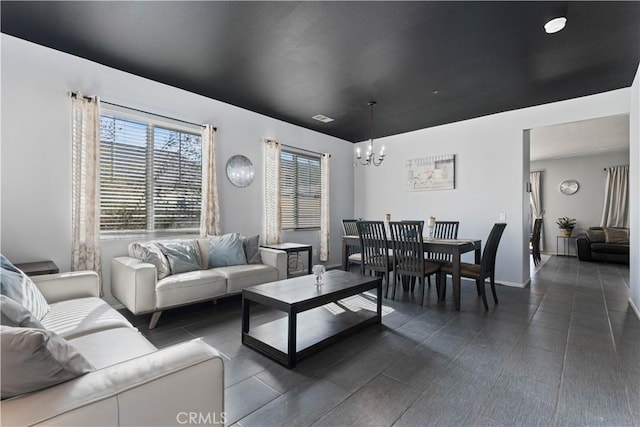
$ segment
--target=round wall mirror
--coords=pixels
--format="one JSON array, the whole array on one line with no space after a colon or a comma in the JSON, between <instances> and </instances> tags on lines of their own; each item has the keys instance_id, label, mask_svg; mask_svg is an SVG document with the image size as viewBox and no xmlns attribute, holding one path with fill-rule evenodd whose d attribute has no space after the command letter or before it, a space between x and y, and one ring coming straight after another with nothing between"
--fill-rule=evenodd
<instances>
[{"instance_id":1,"label":"round wall mirror","mask_svg":"<svg viewBox=\"0 0 640 427\"><path fill-rule=\"evenodd\" d=\"M229 180L235 187L245 187L251 184L255 176L255 172L251 160L242 155L233 155L228 161L226 167L226 173Z\"/></svg>"}]
</instances>

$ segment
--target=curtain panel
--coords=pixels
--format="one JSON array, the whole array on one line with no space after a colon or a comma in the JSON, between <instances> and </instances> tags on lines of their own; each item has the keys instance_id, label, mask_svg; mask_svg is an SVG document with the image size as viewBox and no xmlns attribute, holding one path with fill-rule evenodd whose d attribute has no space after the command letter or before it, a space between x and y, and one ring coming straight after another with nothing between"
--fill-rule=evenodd
<instances>
[{"instance_id":1,"label":"curtain panel","mask_svg":"<svg viewBox=\"0 0 640 427\"><path fill-rule=\"evenodd\" d=\"M265 146L265 237L265 244L276 244L281 242L281 217L280 194L280 164L281 144L276 141L267 140Z\"/></svg>"},{"instance_id":2,"label":"curtain panel","mask_svg":"<svg viewBox=\"0 0 640 427\"><path fill-rule=\"evenodd\" d=\"M98 97L86 98L80 92L71 96L72 112L72 243L71 271L92 270L101 275L100 245L100 202L99 185L100 163L100 101Z\"/></svg>"},{"instance_id":3,"label":"curtain panel","mask_svg":"<svg viewBox=\"0 0 640 427\"><path fill-rule=\"evenodd\" d=\"M601 222L601 227L622 227L629 228L629 167L628 166L619 166L606 168L606 180L605 195L603 211Z\"/></svg>"},{"instance_id":4,"label":"curtain panel","mask_svg":"<svg viewBox=\"0 0 640 427\"><path fill-rule=\"evenodd\" d=\"M320 240L320 261L329 261L330 253L330 188L330 159L331 155L328 153L324 153L321 158L321 217Z\"/></svg>"},{"instance_id":5,"label":"curtain panel","mask_svg":"<svg viewBox=\"0 0 640 427\"><path fill-rule=\"evenodd\" d=\"M201 209L200 234L203 237L209 235L219 235L221 232L218 193L216 177L215 156L215 145L216 131L214 127L208 124L204 124L201 132L202 150L202 185L201 192L202 196L201 201L202 205Z\"/></svg>"}]
</instances>

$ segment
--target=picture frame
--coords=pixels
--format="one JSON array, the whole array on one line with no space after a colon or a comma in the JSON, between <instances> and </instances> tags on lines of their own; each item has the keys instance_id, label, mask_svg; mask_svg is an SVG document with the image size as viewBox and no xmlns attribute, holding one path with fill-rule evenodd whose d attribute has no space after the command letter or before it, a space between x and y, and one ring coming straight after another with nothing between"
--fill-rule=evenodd
<instances>
[{"instance_id":1,"label":"picture frame","mask_svg":"<svg viewBox=\"0 0 640 427\"><path fill-rule=\"evenodd\" d=\"M449 154L443 155L426 157L408 160L405 166L406 176L405 191L423 191L446 190L455 189L455 154Z\"/></svg>"}]
</instances>

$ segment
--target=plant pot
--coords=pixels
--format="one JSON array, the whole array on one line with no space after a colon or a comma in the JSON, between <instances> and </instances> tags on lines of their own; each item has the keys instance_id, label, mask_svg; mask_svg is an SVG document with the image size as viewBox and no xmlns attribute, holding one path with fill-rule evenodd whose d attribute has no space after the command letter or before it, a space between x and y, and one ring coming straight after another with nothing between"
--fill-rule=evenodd
<instances>
[{"instance_id":1,"label":"plant pot","mask_svg":"<svg viewBox=\"0 0 640 427\"><path fill-rule=\"evenodd\" d=\"M560 229L562 236L566 237L570 237L572 233L572 229Z\"/></svg>"}]
</instances>

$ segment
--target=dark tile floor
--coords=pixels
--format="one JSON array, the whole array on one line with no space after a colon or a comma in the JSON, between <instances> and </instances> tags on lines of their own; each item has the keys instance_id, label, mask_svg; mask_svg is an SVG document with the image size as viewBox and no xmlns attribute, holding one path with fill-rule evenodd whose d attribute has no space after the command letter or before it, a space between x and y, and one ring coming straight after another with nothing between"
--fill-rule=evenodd
<instances>
[{"instance_id":1,"label":"dark tile floor","mask_svg":"<svg viewBox=\"0 0 640 427\"><path fill-rule=\"evenodd\" d=\"M225 356L226 411L228 423L243 426L371 425L375 426L436 425L600 425L617 426L640 425L640 323L628 303L628 267L580 262L576 259L553 256L533 277L531 286L524 289L498 287L499 304L485 312L473 286L463 284L461 312L454 311L452 300L437 305L434 288L430 291L424 307L419 306L420 294L399 293L395 301L384 299L383 325L371 327L300 362L294 370L288 370L240 344L240 298L231 297L214 304L200 304L164 312L157 329L146 330L149 315L137 317L126 314L156 346L162 347L199 336ZM258 309L252 318L252 325L281 317L280 313Z\"/></svg>"}]
</instances>

